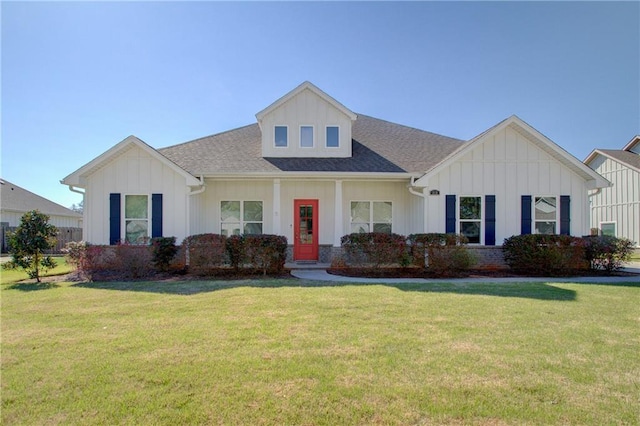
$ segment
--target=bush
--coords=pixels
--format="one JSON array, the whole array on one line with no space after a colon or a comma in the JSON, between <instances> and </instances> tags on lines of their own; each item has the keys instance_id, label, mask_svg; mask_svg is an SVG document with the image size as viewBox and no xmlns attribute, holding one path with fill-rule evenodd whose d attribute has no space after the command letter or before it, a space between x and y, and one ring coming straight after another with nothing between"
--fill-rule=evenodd
<instances>
[{"instance_id":1,"label":"bush","mask_svg":"<svg viewBox=\"0 0 640 426\"><path fill-rule=\"evenodd\" d=\"M585 244L585 258L592 270L603 270L610 273L622 268L624 262L629 260L634 250L633 242L627 239L604 235L592 235L583 237Z\"/></svg>"},{"instance_id":2,"label":"bush","mask_svg":"<svg viewBox=\"0 0 640 426\"><path fill-rule=\"evenodd\" d=\"M245 261L245 254L244 247L245 239L240 235L233 235L228 237L226 241L226 250L229 261L232 267L237 271L238 271L240 267Z\"/></svg>"},{"instance_id":3,"label":"bush","mask_svg":"<svg viewBox=\"0 0 640 426\"><path fill-rule=\"evenodd\" d=\"M585 259L585 246L584 239L563 235L529 234L513 236L506 239L503 245L504 259L508 266L517 272L535 275L565 275L578 270L586 269L587 265Z\"/></svg>"},{"instance_id":4,"label":"bush","mask_svg":"<svg viewBox=\"0 0 640 426\"><path fill-rule=\"evenodd\" d=\"M115 248L115 258L112 268L112 272L117 275L113 278L120 279L139 279L149 277L155 272L152 266L152 260L153 256L150 246L144 245L135 245L124 243L120 243Z\"/></svg>"},{"instance_id":5,"label":"bush","mask_svg":"<svg viewBox=\"0 0 640 426\"><path fill-rule=\"evenodd\" d=\"M83 241L77 242L72 241L65 244L65 247L61 250L65 255L68 264L76 268L76 270L81 270L85 268L84 264L86 260L87 243Z\"/></svg>"},{"instance_id":6,"label":"bush","mask_svg":"<svg viewBox=\"0 0 640 426\"><path fill-rule=\"evenodd\" d=\"M55 261L44 253L55 246L58 231L56 227L48 223L50 217L36 210L25 213L21 218L21 222L14 232L9 233L8 238L8 244L9 250L12 256L12 261L5 267L21 268L27 273L30 278L35 278L38 283L40 279L41 272L56 267Z\"/></svg>"},{"instance_id":7,"label":"bush","mask_svg":"<svg viewBox=\"0 0 640 426\"><path fill-rule=\"evenodd\" d=\"M200 234L187 237L183 242L186 252L186 256L190 272L197 275L209 275L214 274L215 270L223 266L226 259L226 236L215 234Z\"/></svg>"},{"instance_id":8,"label":"bush","mask_svg":"<svg viewBox=\"0 0 640 426\"><path fill-rule=\"evenodd\" d=\"M476 260L472 254L467 250L466 245L468 241L464 235L433 233L427 234L412 234L407 237L408 246L410 246L411 258L414 264L426 269L431 273L437 276L459 276L463 275L476 264Z\"/></svg>"},{"instance_id":9,"label":"bush","mask_svg":"<svg viewBox=\"0 0 640 426\"><path fill-rule=\"evenodd\" d=\"M151 240L152 254L153 255L152 259L154 264L158 270L165 272L169 271L171 263L174 259L178 251L178 248L175 243L177 238L173 237L156 237Z\"/></svg>"},{"instance_id":10,"label":"bush","mask_svg":"<svg viewBox=\"0 0 640 426\"><path fill-rule=\"evenodd\" d=\"M372 264L375 268L379 268L382 264L406 264L406 244L405 237L397 234L375 233L354 233L346 235L341 238L341 245L348 263L356 265Z\"/></svg>"},{"instance_id":11,"label":"bush","mask_svg":"<svg viewBox=\"0 0 640 426\"><path fill-rule=\"evenodd\" d=\"M243 241L244 254L243 258L252 266L261 270L265 276L267 273L275 274L283 272L286 260L287 240L284 236L261 234L259 235L245 235L242 237Z\"/></svg>"}]
</instances>

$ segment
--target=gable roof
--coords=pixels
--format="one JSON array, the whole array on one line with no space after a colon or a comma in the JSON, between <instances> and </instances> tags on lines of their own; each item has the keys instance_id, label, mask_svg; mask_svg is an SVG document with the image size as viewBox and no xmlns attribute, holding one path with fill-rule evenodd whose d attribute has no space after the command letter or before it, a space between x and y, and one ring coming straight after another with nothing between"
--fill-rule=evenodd
<instances>
[{"instance_id":1,"label":"gable roof","mask_svg":"<svg viewBox=\"0 0 640 426\"><path fill-rule=\"evenodd\" d=\"M256 114L259 125L264 116L276 109L297 95L305 90L309 90L324 100L349 117L352 121L356 119L356 114L354 113L332 97L308 81L305 81L297 87L292 90L261 111Z\"/></svg>"},{"instance_id":2,"label":"gable roof","mask_svg":"<svg viewBox=\"0 0 640 426\"><path fill-rule=\"evenodd\" d=\"M594 149L585 160L585 164L589 165L599 155L609 158L630 168L640 172L640 155L629 151L622 150Z\"/></svg>"},{"instance_id":3,"label":"gable roof","mask_svg":"<svg viewBox=\"0 0 640 426\"><path fill-rule=\"evenodd\" d=\"M633 138L632 138L630 142L626 145L623 148L624 151L631 151L635 146L640 145L640 135L637 135Z\"/></svg>"},{"instance_id":4,"label":"gable roof","mask_svg":"<svg viewBox=\"0 0 640 426\"><path fill-rule=\"evenodd\" d=\"M4 179L0 179L0 201L2 210L16 212L26 212L36 210L48 215L63 216L71 217L75 219L82 219L82 214L76 212L16 185Z\"/></svg>"},{"instance_id":5,"label":"gable roof","mask_svg":"<svg viewBox=\"0 0 640 426\"><path fill-rule=\"evenodd\" d=\"M521 134L549 155L557 160L578 175L582 177L585 181L590 182L589 189L608 187L612 184L586 165L517 116L513 115L512 116L495 125L472 139L449 156L444 159L414 183L417 186L427 186L429 177L437 173L454 162L458 160L477 146L500 131L508 127Z\"/></svg>"},{"instance_id":6,"label":"gable roof","mask_svg":"<svg viewBox=\"0 0 640 426\"><path fill-rule=\"evenodd\" d=\"M404 173L421 174L435 165L460 147L464 141L358 114L352 128L352 158L263 158L261 148L261 131L257 124L247 126L181 144L160 149L160 153L193 175L237 175L276 174L285 172L382 173Z\"/></svg>"},{"instance_id":7,"label":"gable roof","mask_svg":"<svg viewBox=\"0 0 640 426\"><path fill-rule=\"evenodd\" d=\"M185 177L188 186L200 186L201 182L199 180L156 150L132 134L105 152L63 179L60 183L70 186L84 187L84 178L125 152L134 147L140 148L152 157L171 168L175 172Z\"/></svg>"}]
</instances>

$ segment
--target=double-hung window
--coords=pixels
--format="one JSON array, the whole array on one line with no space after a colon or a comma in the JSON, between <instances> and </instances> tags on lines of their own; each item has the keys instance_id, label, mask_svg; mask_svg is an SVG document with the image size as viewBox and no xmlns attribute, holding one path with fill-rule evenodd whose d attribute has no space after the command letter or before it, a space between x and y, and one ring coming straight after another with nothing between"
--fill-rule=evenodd
<instances>
[{"instance_id":1,"label":"double-hung window","mask_svg":"<svg viewBox=\"0 0 640 426\"><path fill-rule=\"evenodd\" d=\"M221 201L221 235L227 236L245 234L262 234L263 230L263 205L262 201Z\"/></svg>"},{"instance_id":2,"label":"double-hung window","mask_svg":"<svg viewBox=\"0 0 640 426\"><path fill-rule=\"evenodd\" d=\"M275 147L287 147L288 145L288 127L286 126L275 126L274 131L274 143Z\"/></svg>"},{"instance_id":3,"label":"double-hung window","mask_svg":"<svg viewBox=\"0 0 640 426\"><path fill-rule=\"evenodd\" d=\"M534 214L534 229L536 234L557 234L557 201L556 197L551 197L537 196L535 197Z\"/></svg>"},{"instance_id":4,"label":"double-hung window","mask_svg":"<svg viewBox=\"0 0 640 426\"><path fill-rule=\"evenodd\" d=\"M352 233L365 233L369 232L392 233L392 202L366 201L351 201L351 215L350 220Z\"/></svg>"},{"instance_id":5,"label":"double-hung window","mask_svg":"<svg viewBox=\"0 0 640 426\"><path fill-rule=\"evenodd\" d=\"M614 222L602 222L600 225L601 233L602 235L615 237L616 235L616 223Z\"/></svg>"},{"instance_id":6,"label":"double-hung window","mask_svg":"<svg viewBox=\"0 0 640 426\"><path fill-rule=\"evenodd\" d=\"M470 244L480 244L481 240L482 218L482 197L460 197L459 214L459 233L468 238Z\"/></svg>"},{"instance_id":7,"label":"double-hung window","mask_svg":"<svg viewBox=\"0 0 640 426\"><path fill-rule=\"evenodd\" d=\"M149 236L149 199L148 195L125 195L124 219L125 225L125 241L130 244L147 244Z\"/></svg>"}]
</instances>

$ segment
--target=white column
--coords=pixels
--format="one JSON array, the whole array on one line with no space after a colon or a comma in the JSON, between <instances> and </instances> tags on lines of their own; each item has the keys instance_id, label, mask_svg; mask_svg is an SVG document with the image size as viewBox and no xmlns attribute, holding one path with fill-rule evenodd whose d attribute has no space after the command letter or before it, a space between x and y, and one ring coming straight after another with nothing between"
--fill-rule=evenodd
<instances>
[{"instance_id":1,"label":"white column","mask_svg":"<svg viewBox=\"0 0 640 426\"><path fill-rule=\"evenodd\" d=\"M334 232L334 247L341 247L341 238L344 234L343 229L343 211L342 180L335 180L335 198L334 205L335 203Z\"/></svg>"},{"instance_id":2,"label":"white column","mask_svg":"<svg viewBox=\"0 0 640 426\"><path fill-rule=\"evenodd\" d=\"M272 219L273 226L272 233L276 235L281 235L281 217L280 213L281 205L281 188L280 179L274 179L273 182L273 221Z\"/></svg>"}]
</instances>

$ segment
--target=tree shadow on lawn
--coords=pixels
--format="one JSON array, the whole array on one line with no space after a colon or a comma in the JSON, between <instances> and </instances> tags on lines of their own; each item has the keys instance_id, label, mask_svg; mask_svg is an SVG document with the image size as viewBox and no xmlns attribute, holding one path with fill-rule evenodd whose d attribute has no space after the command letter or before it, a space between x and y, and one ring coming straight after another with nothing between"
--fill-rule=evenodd
<instances>
[{"instance_id":1,"label":"tree shadow on lawn","mask_svg":"<svg viewBox=\"0 0 640 426\"><path fill-rule=\"evenodd\" d=\"M545 282L476 283L466 282L444 283L364 283L315 281L295 279L281 279L255 279L220 281L208 281L204 280L120 282L84 282L73 284L73 287L108 290L142 292L177 295L190 295L245 287L260 288L303 288L384 286L395 288L399 290L426 293L444 293L524 298L543 300L576 301L576 292L551 285Z\"/></svg>"},{"instance_id":2,"label":"tree shadow on lawn","mask_svg":"<svg viewBox=\"0 0 640 426\"><path fill-rule=\"evenodd\" d=\"M19 283L15 283L5 287L6 290L17 290L25 292L44 290L61 287L57 284L52 282L23 282Z\"/></svg>"}]
</instances>

